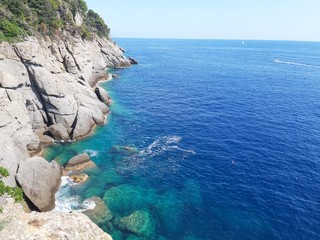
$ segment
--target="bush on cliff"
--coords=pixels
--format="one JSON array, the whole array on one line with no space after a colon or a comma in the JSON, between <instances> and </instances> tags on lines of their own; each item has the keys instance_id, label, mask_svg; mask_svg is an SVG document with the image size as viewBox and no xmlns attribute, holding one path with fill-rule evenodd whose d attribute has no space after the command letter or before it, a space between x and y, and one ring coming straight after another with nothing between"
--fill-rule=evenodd
<instances>
[{"instance_id":1,"label":"bush on cliff","mask_svg":"<svg viewBox=\"0 0 320 240\"><path fill-rule=\"evenodd\" d=\"M74 33L76 32L86 39L91 39L93 33L95 33L101 37L109 37L109 32L110 30L101 17L92 10L88 10L87 3L83 0L4 0L0 0L0 41L18 40L27 35L39 35L37 34L53 36L58 34L64 29ZM75 20L77 13L83 18L83 25L80 27L75 25Z\"/></svg>"},{"instance_id":2,"label":"bush on cliff","mask_svg":"<svg viewBox=\"0 0 320 240\"><path fill-rule=\"evenodd\" d=\"M2 167L0 167L0 192L0 196L2 196L6 193L15 199L15 201L22 201L23 199L23 192L21 188L19 187L12 187L6 186L2 180L1 179L4 177L8 177L9 175L9 174L8 170Z\"/></svg>"}]
</instances>

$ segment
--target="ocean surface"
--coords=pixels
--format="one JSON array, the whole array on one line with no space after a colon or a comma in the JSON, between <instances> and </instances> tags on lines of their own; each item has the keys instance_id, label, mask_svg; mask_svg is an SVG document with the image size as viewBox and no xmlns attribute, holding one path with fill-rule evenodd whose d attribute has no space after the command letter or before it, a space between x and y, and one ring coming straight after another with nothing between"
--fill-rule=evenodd
<instances>
[{"instance_id":1,"label":"ocean surface","mask_svg":"<svg viewBox=\"0 0 320 240\"><path fill-rule=\"evenodd\" d=\"M97 128L92 137L70 144L56 144L46 150L46 157L64 163L75 154L88 152L98 169L87 170L89 181L82 185L72 185L66 178L57 198L57 211L80 211L88 206L82 201L95 195L103 199L114 216L111 221L100 221L99 226L112 235L115 240L126 239L188 240L261 239L320 239L320 43L275 41L239 41L127 39L116 39L119 45L127 50L126 55L135 57L141 64L122 70L111 70L122 78L100 84L111 94L113 102L107 124Z\"/></svg>"}]
</instances>

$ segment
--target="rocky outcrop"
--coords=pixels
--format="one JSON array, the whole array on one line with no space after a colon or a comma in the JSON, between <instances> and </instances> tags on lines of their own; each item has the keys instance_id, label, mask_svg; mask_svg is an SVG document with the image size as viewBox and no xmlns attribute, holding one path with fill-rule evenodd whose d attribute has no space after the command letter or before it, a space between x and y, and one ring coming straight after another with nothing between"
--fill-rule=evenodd
<instances>
[{"instance_id":1,"label":"rocky outcrop","mask_svg":"<svg viewBox=\"0 0 320 240\"><path fill-rule=\"evenodd\" d=\"M130 61L124 57L122 51L112 41L95 36L92 41L83 40L79 35L73 35L65 30L59 37L52 39L47 37L40 39L29 37L22 42L11 44L3 41L0 46L0 165L8 169L11 176L3 179L8 186L16 186L15 176L20 162L30 157L30 151L36 152L40 143L49 144L54 140L72 140L82 138L91 133L95 125L105 124L105 114L109 113L110 98L104 89L96 86L97 81L110 76L105 70L107 67L114 68L125 68L130 66ZM75 20L79 25L81 21L78 15Z\"/></svg>"},{"instance_id":2,"label":"rocky outcrop","mask_svg":"<svg viewBox=\"0 0 320 240\"><path fill-rule=\"evenodd\" d=\"M138 64L138 61L132 57L129 57L129 60L131 64Z\"/></svg>"},{"instance_id":3,"label":"rocky outcrop","mask_svg":"<svg viewBox=\"0 0 320 240\"><path fill-rule=\"evenodd\" d=\"M86 153L82 153L84 154L79 154L75 156L70 159L65 167L65 171L69 172L70 171L81 171L85 169L95 167L96 165L91 161L90 156Z\"/></svg>"},{"instance_id":4,"label":"rocky outcrop","mask_svg":"<svg viewBox=\"0 0 320 240\"><path fill-rule=\"evenodd\" d=\"M62 170L58 163L54 161L50 163L44 159L40 157L33 157L21 162L16 177L17 180L21 186L27 198L41 211L48 211L53 209L55 200L55 194L59 187L61 179L62 174Z\"/></svg>"},{"instance_id":5,"label":"rocky outcrop","mask_svg":"<svg viewBox=\"0 0 320 240\"><path fill-rule=\"evenodd\" d=\"M0 235L0 239L14 240L18 239L49 240L60 240L69 239L86 240L90 239L101 240L112 240L111 236L104 232L86 216L80 213L71 213L51 212L41 213L35 212L29 213L25 213L21 205L19 204L13 204L12 202L5 205L3 209L3 213L0 214L0 224L1 230Z\"/></svg>"}]
</instances>

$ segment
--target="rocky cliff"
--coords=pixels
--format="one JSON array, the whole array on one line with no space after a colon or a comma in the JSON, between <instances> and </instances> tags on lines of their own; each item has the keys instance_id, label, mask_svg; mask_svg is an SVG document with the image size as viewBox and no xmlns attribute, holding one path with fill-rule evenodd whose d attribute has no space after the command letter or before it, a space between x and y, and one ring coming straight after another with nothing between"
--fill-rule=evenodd
<instances>
[{"instance_id":1,"label":"rocky cliff","mask_svg":"<svg viewBox=\"0 0 320 240\"><path fill-rule=\"evenodd\" d=\"M21 205L10 202L4 207L3 212L0 216L0 239L15 240L24 239L29 240L63 240L67 239L88 240L112 240L111 236L104 232L86 216L80 213L65 213L53 212L39 213L35 212L29 213L25 213Z\"/></svg>"},{"instance_id":2,"label":"rocky cliff","mask_svg":"<svg viewBox=\"0 0 320 240\"><path fill-rule=\"evenodd\" d=\"M54 192L57 187L61 170L54 166L45 164L43 159L29 157L41 148L41 144L48 144L55 140L64 141L74 140L84 137L90 133L94 127L105 123L106 115L109 111L110 99L105 90L95 84L100 80L110 78L106 68L126 68L131 65L130 60L123 56L123 51L106 37L93 33L89 39L84 38L80 33L66 28L60 31L56 36L32 36L24 37L23 41L12 43L4 41L0 44L0 165L9 170L10 176L3 179L6 185L13 187L19 185L23 188L26 196L34 205L36 209L46 211L53 208L54 198ZM75 25L81 25L83 21L81 14L76 13L74 19Z\"/></svg>"},{"instance_id":3,"label":"rocky cliff","mask_svg":"<svg viewBox=\"0 0 320 240\"><path fill-rule=\"evenodd\" d=\"M97 37L91 41L84 40L79 36L65 32L65 39L57 39L28 37L25 41L13 44L5 42L1 43L0 50L0 165L8 169L11 175L3 180L7 185L12 186L21 185L25 193L36 192L40 194L30 199L38 210L49 210L53 208L54 198L54 193L50 195L51 199L43 198L49 201L43 201L38 205L41 194L46 195L51 181L57 186L56 173L48 171L40 178L26 181L20 176L32 174L32 172L41 173L46 167L30 159L30 152L38 150L42 143L49 143L54 140L72 140L84 137L91 132L92 128L96 125L104 124L106 116L109 110L110 99L104 89L96 86L97 80L109 78L106 67L117 68L125 68L130 66L130 62L124 57L121 50L111 41ZM31 170L23 171L27 159L29 165L34 166ZM35 184L36 181L41 182L39 189L39 184ZM47 186L41 181L48 182Z\"/></svg>"},{"instance_id":4,"label":"rocky cliff","mask_svg":"<svg viewBox=\"0 0 320 240\"><path fill-rule=\"evenodd\" d=\"M0 153L0 165L6 167L12 175L6 181L10 186L15 184L14 176L20 161L28 158L30 150L37 150L41 139L48 141L48 137L58 140L72 140L86 136L95 125L99 125L105 123L105 114L109 111L108 107L110 103L107 93L101 88L95 85L98 80L108 78L106 67L123 68L131 66L129 60L124 57L121 50L111 41L97 37L91 41L84 40L79 36L66 32L64 39L57 39L43 38L39 40L34 37L29 37L25 41L13 44L5 42L1 43L0 48L0 137L0 148L5 150Z\"/></svg>"}]
</instances>

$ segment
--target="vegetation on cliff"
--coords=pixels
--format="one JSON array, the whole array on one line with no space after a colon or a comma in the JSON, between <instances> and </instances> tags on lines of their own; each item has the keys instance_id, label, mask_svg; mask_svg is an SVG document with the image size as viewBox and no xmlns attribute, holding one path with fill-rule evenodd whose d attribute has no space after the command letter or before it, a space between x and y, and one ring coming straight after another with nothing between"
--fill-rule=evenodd
<instances>
[{"instance_id":1,"label":"vegetation on cliff","mask_svg":"<svg viewBox=\"0 0 320 240\"><path fill-rule=\"evenodd\" d=\"M18 40L26 36L41 35L47 36L58 35L64 30L67 30L73 33L79 33L84 39L90 39L93 33L97 34L101 37L109 37L109 32L110 30L101 17L92 10L88 10L85 0L4 0L0 0L0 41L13 41Z\"/></svg>"},{"instance_id":2,"label":"vegetation on cliff","mask_svg":"<svg viewBox=\"0 0 320 240\"><path fill-rule=\"evenodd\" d=\"M8 177L9 175L9 174L8 170L2 167L0 167L0 192L0 196L2 196L6 193L15 199L15 201L19 201L23 200L23 192L21 188L19 187L12 187L6 186L2 180L1 179L3 177Z\"/></svg>"}]
</instances>

